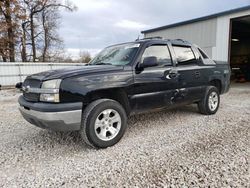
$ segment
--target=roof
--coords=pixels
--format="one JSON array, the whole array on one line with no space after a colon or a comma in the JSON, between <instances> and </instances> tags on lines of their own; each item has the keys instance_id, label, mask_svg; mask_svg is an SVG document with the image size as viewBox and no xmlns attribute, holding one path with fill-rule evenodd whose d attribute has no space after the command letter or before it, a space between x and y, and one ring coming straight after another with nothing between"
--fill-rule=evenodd
<instances>
[{"instance_id":1,"label":"roof","mask_svg":"<svg viewBox=\"0 0 250 188\"><path fill-rule=\"evenodd\" d=\"M229 14L236 13L241 11L250 10L250 5L246 6L234 9L229 10L214 14L202 17L201 17L194 19L185 21L172 24L163 26L161 27L159 27L147 30L141 31L141 33L147 33L161 30L175 27L179 26L193 23L206 20L214 18L221 16L227 15Z\"/></svg>"}]
</instances>

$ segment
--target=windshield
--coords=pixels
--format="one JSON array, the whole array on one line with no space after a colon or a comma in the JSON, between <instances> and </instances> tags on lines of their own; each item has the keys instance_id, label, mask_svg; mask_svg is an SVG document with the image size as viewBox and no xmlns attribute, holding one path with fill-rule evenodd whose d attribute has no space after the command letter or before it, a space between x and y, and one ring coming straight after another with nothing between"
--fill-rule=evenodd
<instances>
[{"instance_id":1,"label":"windshield","mask_svg":"<svg viewBox=\"0 0 250 188\"><path fill-rule=\"evenodd\" d=\"M132 43L130 44L125 44L108 47L106 48L97 55L90 63L92 65L106 65L104 64L111 65L122 65L120 66L126 65L130 63L134 57L140 45L139 43Z\"/></svg>"}]
</instances>

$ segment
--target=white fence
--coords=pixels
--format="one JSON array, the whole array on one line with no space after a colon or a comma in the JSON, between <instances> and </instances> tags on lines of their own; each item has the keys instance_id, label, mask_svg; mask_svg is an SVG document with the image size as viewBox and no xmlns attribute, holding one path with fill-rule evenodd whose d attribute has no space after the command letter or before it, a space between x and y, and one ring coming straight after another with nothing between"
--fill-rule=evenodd
<instances>
[{"instance_id":1,"label":"white fence","mask_svg":"<svg viewBox=\"0 0 250 188\"><path fill-rule=\"evenodd\" d=\"M5 86L12 86L19 82L23 82L25 78L29 75L44 71L69 67L78 66L82 66L85 64L75 63L42 63L38 62L34 63L20 63L12 62L6 63L0 62L0 85Z\"/></svg>"}]
</instances>

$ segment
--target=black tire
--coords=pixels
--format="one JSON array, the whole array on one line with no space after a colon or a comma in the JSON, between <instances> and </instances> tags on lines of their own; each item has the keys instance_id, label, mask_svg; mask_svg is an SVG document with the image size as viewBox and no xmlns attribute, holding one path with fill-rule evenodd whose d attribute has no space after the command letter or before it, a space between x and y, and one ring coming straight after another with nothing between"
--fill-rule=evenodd
<instances>
[{"instance_id":1,"label":"black tire","mask_svg":"<svg viewBox=\"0 0 250 188\"><path fill-rule=\"evenodd\" d=\"M218 110L220 102L220 96L219 92L217 88L213 86L208 86L206 90L205 94L203 98L199 103L198 101L198 106L199 112L206 115L210 115L215 114ZM212 108L209 104L209 98L212 94L216 94L216 95L218 98L218 102L216 107Z\"/></svg>"},{"instance_id":2,"label":"black tire","mask_svg":"<svg viewBox=\"0 0 250 188\"><path fill-rule=\"evenodd\" d=\"M113 100L107 99L98 99L87 106L83 112L82 117L82 121L81 125L80 134L84 141L89 145L95 148L106 148L114 145L115 144L120 141L126 130L127 126L127 115L123 107L117 102ZM113 139L109 140L105 140L105 141L99 138L96 132L95 127L95 122L100 115L103 111L104 111L108 109L112 109L120 115L120 120L121 120L119 125L120 129L119 130L116 134L117 134ZM105 128L104 131L106 131ZM107 136L107 131L106 134Z\"/></svg>"}]
</instances>

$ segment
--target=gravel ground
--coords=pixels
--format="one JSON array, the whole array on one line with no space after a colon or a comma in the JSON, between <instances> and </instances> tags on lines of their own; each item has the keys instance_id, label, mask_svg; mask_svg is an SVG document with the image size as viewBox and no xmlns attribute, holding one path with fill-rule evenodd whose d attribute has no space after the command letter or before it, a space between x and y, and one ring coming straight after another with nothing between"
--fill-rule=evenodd
<instances>
[{"instance_id":1,"label":"gravel ground","mask_svg":"<svg viewBox=\"0 0 250 188\"><path fill-rule=\"evenodd\" d=\"M128 130L121 141L116 145L110 148L98 150L87 147L76 133L57 133L37 128L23 120L18 111L17 99L19 94L14 91L0 91L0 187L79 187L189 187L250 187L250 86L233 87L228 94L222 95L220 108L216 115L210 116L199 115L195 106L188 106L178 109L130 117Z\"/></svg>"}]
</instances>

